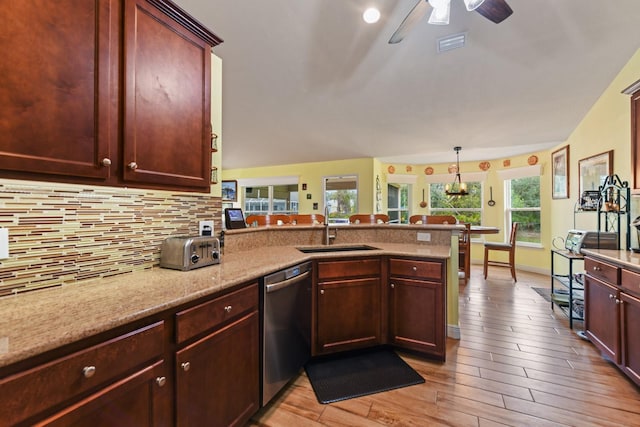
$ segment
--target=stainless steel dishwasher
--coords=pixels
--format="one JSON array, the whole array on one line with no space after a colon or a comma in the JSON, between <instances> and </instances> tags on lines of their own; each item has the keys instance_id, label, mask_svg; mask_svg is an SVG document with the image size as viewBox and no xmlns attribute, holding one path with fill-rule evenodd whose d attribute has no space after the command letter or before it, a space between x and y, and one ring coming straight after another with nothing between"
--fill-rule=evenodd
<instances>
[{"instance_id":1,"label":"stainless steel dishwasher","mask_svg":"<svg viewBox=\"0 0 640 427\"><path fill-rule=\"evenodd\" d=\"M266 405L281 388L297 375L310 357L311 301L311 261L272 274L264 277L262 300L263 328L262 333L263 340L262 363L262 406Z\"/></svg>"}]
</instances>

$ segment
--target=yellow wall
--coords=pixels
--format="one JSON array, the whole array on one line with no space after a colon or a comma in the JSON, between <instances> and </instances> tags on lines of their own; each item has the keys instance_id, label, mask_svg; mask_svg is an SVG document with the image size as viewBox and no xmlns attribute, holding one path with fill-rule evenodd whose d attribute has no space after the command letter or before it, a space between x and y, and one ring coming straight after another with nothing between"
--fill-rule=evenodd
<instances>
[{"instance_id":1,"label":"yellow wall","mask_svg":"<svg viewBox=\"0 0 640 427\"><path fill-rule=\"evenodd\" d=\"M555 147L552 151L567 144L570 146L570 198L562 200L551 200L550 215L553 219L551 230L551 236L565 236L568 229L574 228L574 222L573 209L579 195L579 173L578 164L579 160L610 150L614 150L613 170L622 180L631 181L631 151L630 96L620 93L625 89L640 78L640 49L629 61L593 106L565 143ZM597 217L595 213L582 213L576 215L576 228L580 229L595 230L597 226ZM634 197L631 203L632 220L638 213L638 198ZM632 230L632 245L636 246L635 230Z\"/></svg>"},{"instance_id":2,"label":"yellow wall","mask_svg":"<svg viewBox=\"0 0 640 427\"><path fill-rule=\"evenodd\" d=\"M375 188L374 159L367 158L325 162L317 162L265 167L234 169L224 170L223 180L235 180L245 178L263 178L283 176L299 176L299 184L307 184L307 190L303 191L301 185L299 189L300 204L299 213L322 213L324 207L323 194L323 177L341 175L358 175L358 211L364 213L374 213L374 198ZM318 202L318 210L313 209L313 202ZM307 194L312 194L312 199L307 199Z\"/></svg>"}]
</instances>

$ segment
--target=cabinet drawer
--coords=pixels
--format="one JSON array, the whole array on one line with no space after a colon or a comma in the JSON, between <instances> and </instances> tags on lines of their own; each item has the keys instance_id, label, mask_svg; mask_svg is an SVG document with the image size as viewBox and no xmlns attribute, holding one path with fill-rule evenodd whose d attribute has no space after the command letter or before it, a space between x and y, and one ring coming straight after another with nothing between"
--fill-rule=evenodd
<instances>
[{"instance_id":1,"label":"cabinet drawer","mask_svg":"<svg viewBox=\"0 0 640 427\"><path fill-rule=\"evenodd\" d=\"M640 295L640 274L638 273L626 270L621 270L621 286L626 290L632 293Z\"/></svg>"},{"instance_id":2,"label":"cabinet drawer","mask_svg":"<svg viewBox=\"0 0 640 427\"><path fill-rule=\"evenodd\" d=\"M585 271L593 277L597 278L603 281L616 286L620 283L619 276L620 278L619 268L609 264L589 258L585 258Z\"/></svg>"},{"instance_id":3,"label":"cabinet drawer","mask_svg":"<svg viewBox=\"0 0 640 427\"><path fill-rule=\"evenodd\" d=\"M160 322L118 337L106 342L0 380L0 393L4 402L0 407L0 420L7 425L13 425L56 405L70 400L84 392L114 381L142 366L147 362L162 355L164 339L164 322Z\"/></svg>"},{"instance_id":4,"label":"cabinet drawer","mask_svg":"<svg viewBox=\"0 0 640 427\"><path fill-rule=\"evenodd\" d=\"M179 344L202 333L219 326L226 322L252 310L257 310L259 297L257 283L253 283L245 288L217 298L180 312L176 314L176 339Z\"/></svg>"},{"instance_id":5,"label":"cabinet drawer","mask_svg":"<svg viewBox=\"0 0 640 427\"><path fill-rule=\"evenodd\" d=\"M390 259L390 276L398 276L407 277L425 280L430 280L443 281L443 263L434 261L425 261L402 259Z\"/></svg>"},{"instance_id":6,"label":"cabinet drawer","mask_svg":"<svg viewBox=\"0 0 640 427\"><path fill-rule=\"evenodd\" d=\"M380 275L380 260L376 258L377 259L359 259L339 261L318 262L318 280L333 279L340 279L353 277L372 276Z\"/></svg>"}]
</instances>

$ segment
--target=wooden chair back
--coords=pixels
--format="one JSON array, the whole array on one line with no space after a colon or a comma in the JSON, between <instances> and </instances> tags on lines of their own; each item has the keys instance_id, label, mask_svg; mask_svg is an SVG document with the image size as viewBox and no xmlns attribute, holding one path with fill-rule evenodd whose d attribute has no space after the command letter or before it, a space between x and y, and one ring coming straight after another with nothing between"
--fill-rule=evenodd
<instances>
[{"instance_id":1,"label":"wooden chair back","mask_svg":"<svg viewBox=\"0 0 640 427\"><path fill-rule=\"evenodd\" d=\"M349 223L354 224L358 223L365 224L389 223L389 216L385 214L357 214L349 216Z\"/></svg>"},{"instance_id":2,"label":"wooden chair back","mask_svg":"<svg viewBox=\"0 0 640 427\"><path fill-rule=\"evenodd\" d=\"M471 241L470 232L471 223L464 223L465 229L459 236L459 273L463 273L463 280L459 282L462 284L467 284L469 280L470 274Z\"/></svg>"},{"instance_id":3,"label":"wooden chair back","mask_svg":"<svg viewBox=\"0 0 640 427\"><path fill-rule=\"evenodd\" d=\"M298 214L294 215L290 215L290 219L292 224L323 224L325 219L324 215L318 214Z\"/></svg>"},{"instance_id":4,"label":"wooden chair back","mask_svg":"<svg viewBox=\"0 0 640 427\"><path fill-rule=\"evenodd\" d=\"M412 224L458 224L457 220L454 216L448 215L412 215L409 222Z\"/></svg>"},{"instance_id":5,"label":"wooden chair back","mask_svg":"<svg viewBox=\"0 0 640 427\"><path fill-rule=\"evenodd\" d=\"M289 224L291 221L289 215L277 214L273 214L269 215L251 215L247 216L246 221L247 225L250 226L256 221L258 226L277 225L279 219L284 224Z\"/></svg>"}]
</instances>

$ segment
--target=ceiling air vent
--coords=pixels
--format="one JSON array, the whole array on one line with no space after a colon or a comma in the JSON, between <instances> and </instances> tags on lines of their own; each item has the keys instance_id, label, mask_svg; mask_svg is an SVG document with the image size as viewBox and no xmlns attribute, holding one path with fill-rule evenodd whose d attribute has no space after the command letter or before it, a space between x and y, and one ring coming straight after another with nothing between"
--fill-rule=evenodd
<instances>
[{"instance_id":1,"label":"ceiling air vent","mask_svg":"<svg viewBox=\"0 0 640 427\"><path fill-rule=\"evenodd\" d=\"M458 34L450 35L437 39L437 52L440 53L451 50L464 47L466 42L466 33L460 33Z\"/></svg>"}]
</instances>

